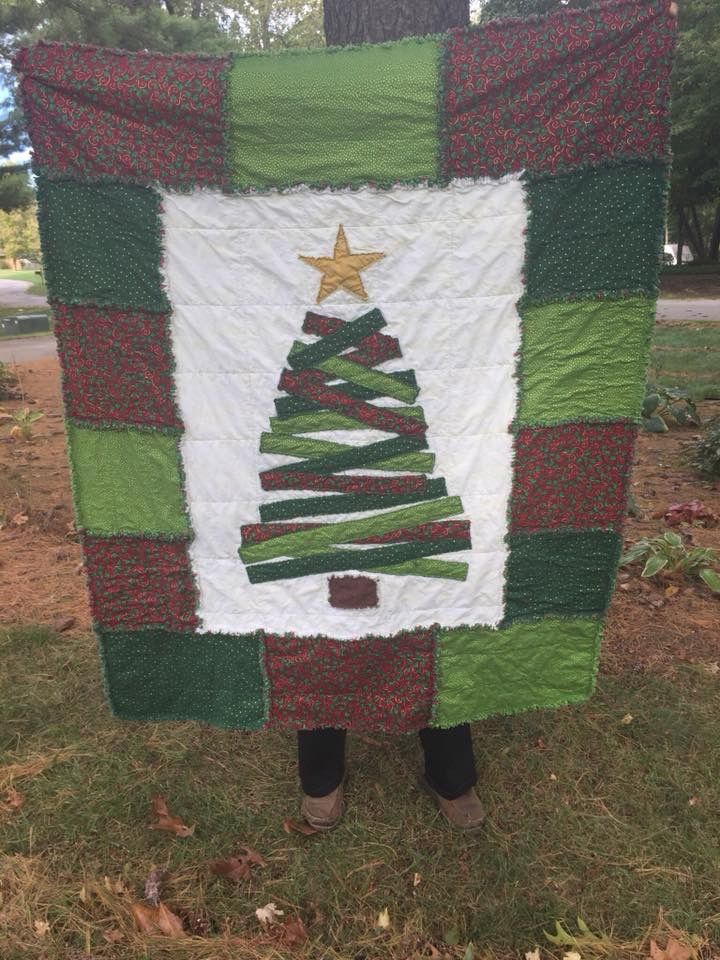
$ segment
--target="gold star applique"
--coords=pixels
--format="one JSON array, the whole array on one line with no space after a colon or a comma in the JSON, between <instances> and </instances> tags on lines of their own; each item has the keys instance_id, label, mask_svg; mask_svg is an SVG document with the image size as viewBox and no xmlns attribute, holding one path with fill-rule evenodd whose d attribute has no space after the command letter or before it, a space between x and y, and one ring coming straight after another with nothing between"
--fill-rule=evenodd
<instances>
[{"instance_id":1,"label":"gold star applique","mask_svg":"<svg viewBox=\"0 0 720 960\"><path fill-rule=\"evenodd\" d=\"M344 288L362 300L367 300L368 296L359 273L377 261L383 258L385 254L381 252L351 253L348 245L343 226L339 225L332 257L314 257L299 255L299 259L318 270L323 274L316 302L319 303L336 290Z\"/></svg>"}]
</instances>

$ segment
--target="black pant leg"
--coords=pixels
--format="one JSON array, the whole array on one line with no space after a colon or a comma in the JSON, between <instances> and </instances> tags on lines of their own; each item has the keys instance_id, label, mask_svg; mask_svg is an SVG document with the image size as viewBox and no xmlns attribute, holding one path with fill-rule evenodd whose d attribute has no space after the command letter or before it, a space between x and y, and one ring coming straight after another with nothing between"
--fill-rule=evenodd
<instances>
[{"instance_id":1,"label":"black pant leg","mask_svg":"<svg viewBox=\"0 0 720 960\"><path fill-rule=\"evenodd\" d=\"M299 775L303 792L310 797L324 797L337 788L342 781L344 772L346 729L325 728L311 730L301 730L297 731L298 743L298 763Z\"/></svg>"},{"instance_id":2,"label":"black pant leg","mask_svg":"<svg viewBox=\"0 0 720 960\"><path fill-rule=\"evenodd\" d=\"M454 800L478 783L470 729L468 723L450 728L425 728L419 731L425 759L425 777L431 788L447 800Z\"/></svg>"}]
</instances>

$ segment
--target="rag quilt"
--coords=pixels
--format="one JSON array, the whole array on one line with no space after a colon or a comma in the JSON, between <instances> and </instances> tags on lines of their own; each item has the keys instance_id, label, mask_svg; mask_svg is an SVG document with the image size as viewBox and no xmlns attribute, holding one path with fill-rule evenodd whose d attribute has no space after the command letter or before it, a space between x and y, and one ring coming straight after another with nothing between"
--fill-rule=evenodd
<instances>
[{"instance_id":1,"label":"rag quilt","mask_svg":"<svg viewBox=\"0 0 720 960\"><path fill-rule=\"evenodd\" d=\"M75 508L109 704L118 718L193 719L227 727L347 728L400 732L582 701L593 689L602 628L614 581L655 306L668 177L669 84L675 27L668 0L614 0L541 18L501 21L388 44L270 54L171 56L46 42L21 51L16 61L33 146L44 262L59 352Z\"/></svg>"}]
</instances>

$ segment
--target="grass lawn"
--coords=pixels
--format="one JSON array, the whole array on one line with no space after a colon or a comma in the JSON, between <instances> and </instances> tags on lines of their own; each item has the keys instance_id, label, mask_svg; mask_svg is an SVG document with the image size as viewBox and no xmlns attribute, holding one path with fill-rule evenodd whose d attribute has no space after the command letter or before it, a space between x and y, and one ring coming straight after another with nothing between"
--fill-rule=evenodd
<instances>
[{"instance_id":1,"label":"grass lawn","mask_svg":"<svg viewBox=\"0 0 720 960\"><path fill-rule=\"evenodd\" d=\"M655 324L649 380L668 387L679 386L688 389L695 400L720 399L720 324L708 322L675 324L663 323Z\"/></svg>"},{"instance_id":2,"label":"grass lawn","mask_svg":"<svg viewBox=\"0 0 720 960\"><path fill-rule=\"evenodd\" d=\"M474 727L482 796L490 813L486 830L470 839L452 832L414 785L420 755L415 737L352 737L347 815L334 834L311 836L283 833L282 820L297 813L298 793L291 735L276 733L245 734L185 724L132 724L113 721L103 700L94 642L87 634L59 635L45 628L0 629L2 727L0 745L0 795L11 783L26 797L21 810L0 814L0 931L2 960L58 960L73 957L127 960L242 960L261 957L407 960L411 957L521 958L538 943L560 958L564 949L550 947L542 934L560 920L575 933L579 915L603 941L579 940L581 957L648 957L648 935L661 915L708 959L720 948L720 893L718 888L717 819L720 797L720 678L698 665L681 665L671 679L641 672L601 676L597 694L585 705L486 721ZM182 940L139 937L130 919L129 904L142 898L145 878L154 866L170 871L163 899L202 935ZM304 921L310 939L303 947L272 947L261 933L253 911L269 902ZM238 853L242 843L257 849L268 863L235 885L208 875L207 860ZM148 829L150 797L164 793L171 811L197 827L185 840ZM377 931L377 915L387 908L391 926Z\"/></svg>"},{"instance_id":3,"label":"grass lawn","mask_svg":"<svg viewBox=\"0 0 720 960\"><path fill-rule=\"evenodd\" d=\"M18 271L6 269L0 269L0 279L27 281L33 285L24 292L37 295L44 296L47 292L46 287L40 275L33 270L22 270Z\"/></svg>"}]
</instances>

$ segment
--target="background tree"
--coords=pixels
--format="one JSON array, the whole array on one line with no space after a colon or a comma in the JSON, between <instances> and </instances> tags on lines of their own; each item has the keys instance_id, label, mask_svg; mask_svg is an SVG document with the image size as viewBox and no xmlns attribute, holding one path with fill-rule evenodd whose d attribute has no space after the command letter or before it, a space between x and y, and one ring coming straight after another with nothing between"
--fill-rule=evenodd
<instances>
[{"instance_id":1,"label":"background tree","mask_svg":"<svg viewBox=\"0 0 720 960\"><path fill-rule=\"evenodd\" d=\"M40 244L35 206L19 207L9 212L0 211L0 252L9 262L9 267L17 269L20 265L16 262L22 258L34 261L38 261L40 257Z\"/></svg>"},{"instance_id":2,"label":"background tree","mask_svg":"<svg viewBox=\"0 0 720 960\"><path fill-rule=\"evenodd\" d=\"M6 172L0 166L0 211L9 212L15 209L29 206L34 202L35 194L29 182L28 174L24 172ZM11 166L7 169L14 170Z\"/></svg>"},{"instance_id":3,"label":"background tree","mask_svg":"<svg viewBox=\"0 0 720 960\"><path fill-rule=\"evenodd\" d=\"M327 44L335 45L393 40L406 36L440 33L452 27L466 25L469 21L469 0L324 0L324 28Z\"/></svg>"}]
</instances>

